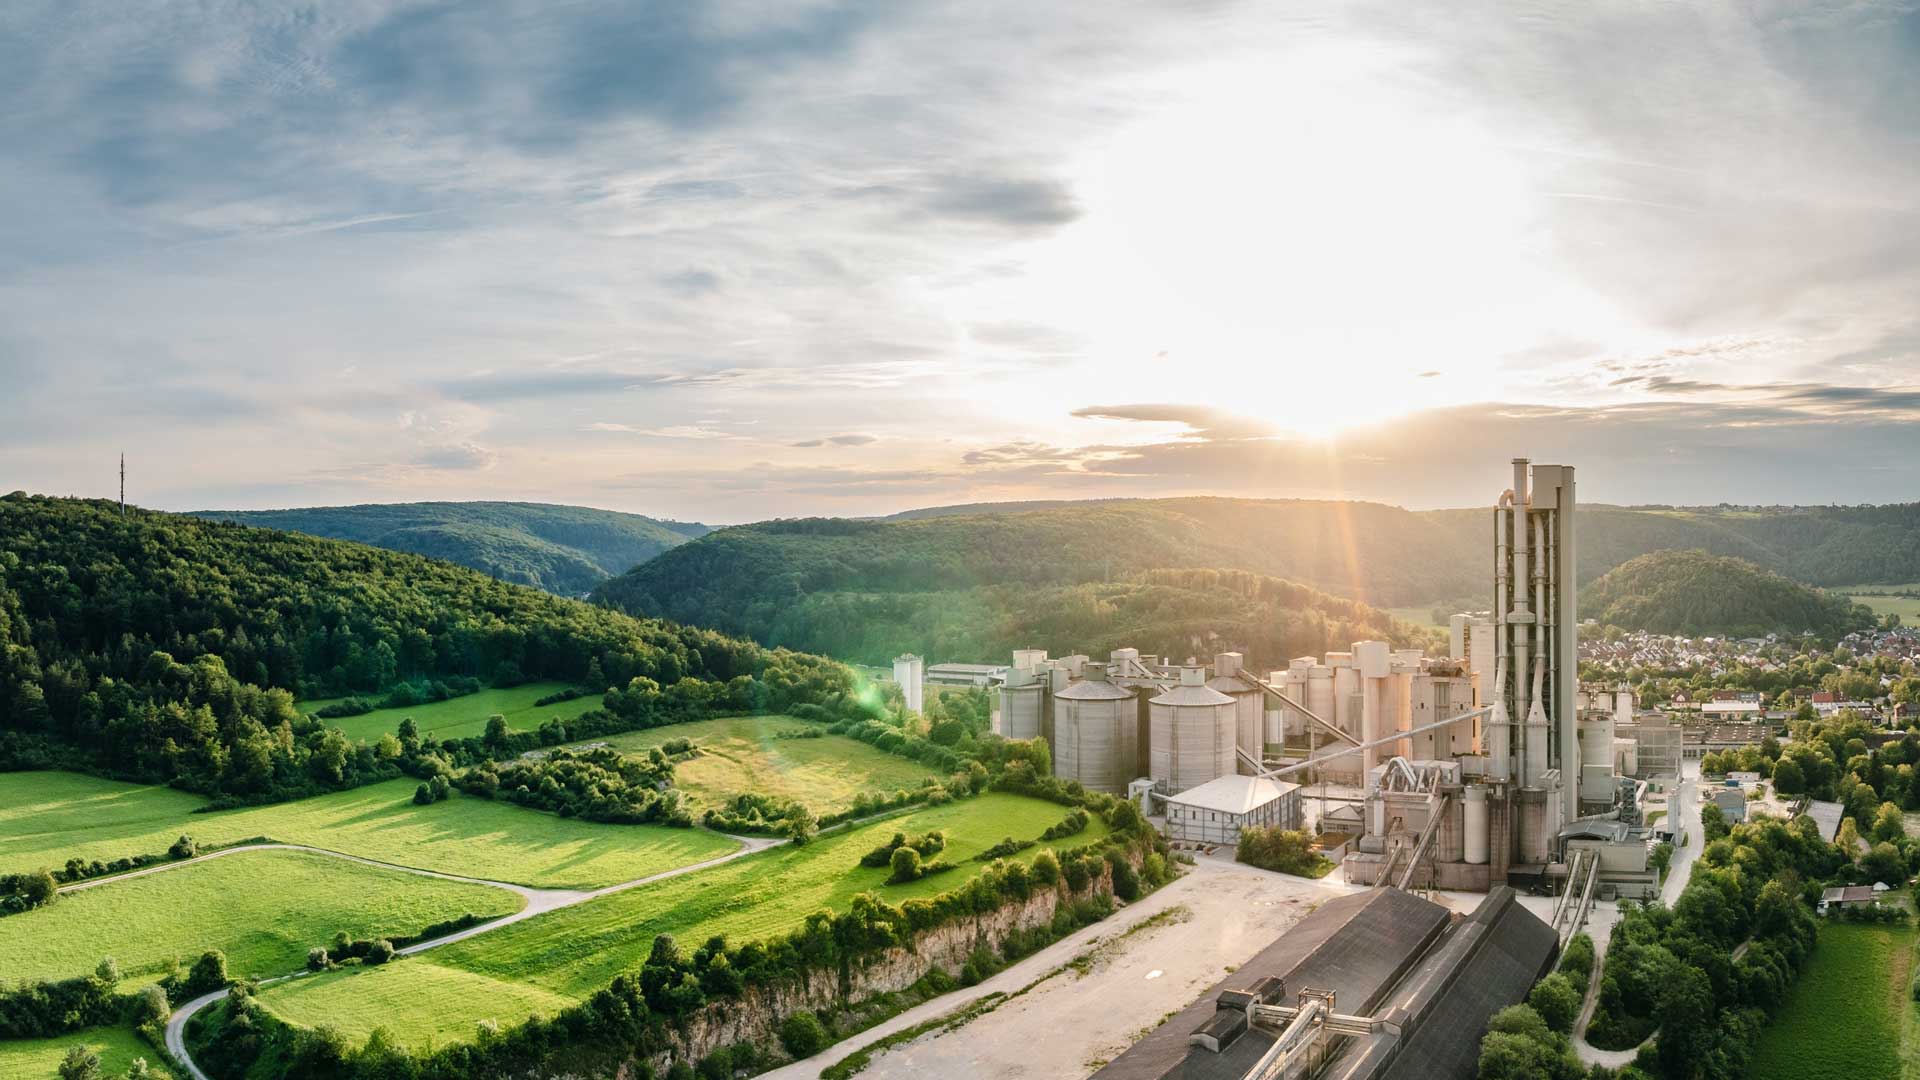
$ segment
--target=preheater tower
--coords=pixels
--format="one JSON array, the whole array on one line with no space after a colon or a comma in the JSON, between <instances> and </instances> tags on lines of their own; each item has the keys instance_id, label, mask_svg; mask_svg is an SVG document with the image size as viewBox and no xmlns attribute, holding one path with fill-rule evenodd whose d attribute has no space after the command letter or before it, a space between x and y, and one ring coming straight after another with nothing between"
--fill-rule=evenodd
<instances>
[{"instance_id":1,"label":"preheater tower","mask_svg":"<svg viewBox=\"0 0 1920 1080\"><path fill-rule=\"evenodd\" d=\"M1530 464L1526 458L1513 459L1513 487L1501 496L1494 513L1496 656L1494 711L1487 726L1489 764L1494 779L1511 781L1519 787L1547 790L1558 803L1556 817L1561 823L1578 817L1580 749L1576 726L1577 654L1575 483L1572 466Z\"/></svg>"}]
</instances>

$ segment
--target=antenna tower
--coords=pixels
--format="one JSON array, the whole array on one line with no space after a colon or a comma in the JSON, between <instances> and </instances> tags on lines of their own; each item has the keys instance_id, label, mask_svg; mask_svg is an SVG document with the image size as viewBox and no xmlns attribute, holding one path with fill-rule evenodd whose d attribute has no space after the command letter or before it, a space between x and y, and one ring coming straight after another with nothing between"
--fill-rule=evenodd
<instances>
[{"instance_id":1,"label":"antenna tower","mask_svg":"<svg viewBox=\"0 0 1920 1080\"><path fill-rule=\"evenodd\" d=\"M125 517L125 479L126 475L125 456L124 452L120 455L119 476L119 505L121 517Z\"/></svg>"}]
</instances>

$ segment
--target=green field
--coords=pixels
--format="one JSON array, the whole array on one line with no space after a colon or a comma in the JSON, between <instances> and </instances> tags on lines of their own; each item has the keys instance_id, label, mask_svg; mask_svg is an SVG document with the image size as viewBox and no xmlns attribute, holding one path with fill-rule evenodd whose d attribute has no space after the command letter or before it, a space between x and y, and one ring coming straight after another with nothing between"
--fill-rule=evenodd
<instances>
[{"instance_id":1,"label":"green field","mask_svg":"<svg viewBox=\"0 0 1920 1080\"><path fill-rule=\"evenodd\" d=\"M1920 598L1893 596L1863 595L1848 593L1853 601L1868 606L1878 617L1893 614L1899 615L1903 625L1910 626L1920 624ZM1889 591L1914 589L1920 591L1916 586L1883 586ZM1829 591L1848 592L1847 588ZM1870 585L1856 588L1875 588Z\"/></svg>"},{"instance_id":2,"label":"green field","mask_svg":"<svg viewBox=\"0 0 1920 1080\"><path fill-rule=\"evenodd\" d=\"M358 1041L379 1025L410 1045L470 1036L477 1021L491 1018L505 1025L523 1020L530 1010L521 1005L530 987L568 1001L581 1000L622 972L640 965L657 934L670 933L690 945L720 933L737 942L761 939L789 930L810 913L825 908L844 910L855 893L874 890L892 903L956 888L982 867L967 859L1007 836L1033 838L1066 815L1066 808L1040 800L1004 794L990 794L826 835L803 847L784 846L720 866L557 911L385 967L322 980L301 980L263 990L261 1001L295 1024L333 1024ZM886 886L887 869L859 867L858 857L896 831L921 832L944 829L950 842L941 857L958 864L956 869L905 885ZM1050 846L1075 847L1105 835L1105 825L1096 819L1084 833ZM370 1002L410 1003L405 1010L375 1008ZM1020 857L1028 860L1043 847L1034 847Z\"/></svg>"},{"instance_id":3,"label":"green field","mask_svg":"<svg viewBox=\"0 0 1920 1080\"><path fill-rule=\"evenodd\" d=\"M353 738L374 742L383 734L394 732L405 717L413 717L423 736L446 740L483 735L487 719L496 713L503 716L511 730L533 730L553 716L567 722L603 705L600 692L546 706L534 706L537 699L568 688L567 683L543 681L506 689L492 689L444 701L393 709L379 709L362 715L326 720ZM309 712L345 699L339 698L299 702L299 709Z\"/></svg>"},{"instance_id":4,"label":"green field","mask_svg":"<svg viewBox=\"0 0 1920 1080\"><path fill-rule=\"evenodd\" d=\"M161 854L184 831L204 847L259 836L420 868L539 887L590 888L631 880L736 851L737 842L706 830L647 825L604 825L461 795L426 807L411 803L416 781L396 780L288 803L203 814L191 813L202 801L172 789L131 785L66 772L9 773L0 785L0 873L60 866L70 857L107 860L138 854Z\"/></svg>"},{"instance_id":5,"label":"green field","mask_svg":"<svg viewBox=\"0 0 1920 1080\"><path fill-rule=\"evenodd\" d=\"M436 879L309 853L274 850L242 852L66 893L48 906L0 920L0 968L8 977L33 980L71 977L90 973L104 955L113 955L127 977L164 974L176 959L187 964L210 947L224 951L234 976L264 977L302 968L308 950L343 929L356 938L406 935L469 912L494 918L517 911L524 905L519 895L497 888Z\"/></svg>"},{"instance_id":6,"label":"green field","mask_svg":"<svg viewBox=\"0 0 1920 1080\"><path fill-rule=\"evenodd\" d=\"M1916 933L1910 927L1836 923L1821 928L1819 941L1782 1009L1762 1034L1748 1075L1760 1080L1892 1080L1902 1075L1902 1040L1914 1007L1908 995Z\"/></svg>"},{"instance_id":7,"label":"green field","mask_svg":"<svg viewBox=\"0 0 1920 1080\"><path fill-rule=\"evenodd\" d=\"M0 1080L47 1080L56 1076L58 1065L73 1045L86 1045L100 1056L104 1077L121 1077L135 1058L145 1058L151 1068L149 1077L166 1078L173 1076L164 1066L162 1055L130 1029L121 1027L102 1027L78 1031L48 1039L0 1040Z\"/></svg>"},{"instance_id":8,"label":"green field","mask_svg":"<svg viewBox=\"0 0 1920 1080\"><path fill-rule=\"evenodd\" d=\"M924 765L879 750L847 736L830 735L809 739L775 739L777 731L819 727L788 716L755 716L691 722L611 737L604 742L624 752L640 752L679 737L693 740L701 754L676 765L674 784L704 805L714 805L741 793L752 792L800 800L820 815L848 809L859 792L876 790L917 789L924 778L938 774Z\"/></svg>"}]
</instances>

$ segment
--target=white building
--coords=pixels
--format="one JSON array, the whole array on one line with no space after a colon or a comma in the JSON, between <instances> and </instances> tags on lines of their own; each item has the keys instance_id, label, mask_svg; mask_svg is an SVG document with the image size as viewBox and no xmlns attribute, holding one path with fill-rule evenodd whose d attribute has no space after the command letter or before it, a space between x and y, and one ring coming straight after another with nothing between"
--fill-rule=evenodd
<instances>
[{"instance_id":1,"label":"white building","mask_svg":"<svg viewBox=\"0 0 1920 1080\"><path fill-rule=\"evenodd\" d=\"M1261 777L1229 774L1167 798L1167 832L1171 840L1236 845L1242 826L1276 826L1286 829L1302 828L1300 785Z\"/></svg>"},{"instance_id":2,"label":"white building","mask_svg":"<svg viewBox=\"0 0 1920 1080\"><path fill-rule=\"evenodd\" d=\"M915 713L923 711L923 697L926 672L923 657L908 653L895 658L893 662L893 674L895 682L899 684L903 692L906 708Z\"/></svg>"}]
</instances>

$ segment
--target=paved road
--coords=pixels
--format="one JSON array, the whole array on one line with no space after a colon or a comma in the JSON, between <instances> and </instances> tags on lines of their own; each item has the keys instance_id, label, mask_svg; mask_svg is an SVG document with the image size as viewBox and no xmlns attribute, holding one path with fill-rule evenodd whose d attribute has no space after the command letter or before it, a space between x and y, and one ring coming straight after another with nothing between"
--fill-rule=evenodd
<instances>
[{"instance_id":1,"label":"paved road","mask_svg":"<svg viewBox=\"0 0 1920 1080\"><path fill-rule=\"evenodd\" d=\"M451 934L398 949L399 955L411 955L490 932L544 913L718 865L783 844L785 840L763 837L728 836L741 844L740 848L726 855L595 890L538 889L505 882L461 876L359 857L306 845L270 843L242 845L109 878L75 884L59 890L64 892L111 883L246 851L292 849L422 876L495 887L520 895L526 902L518 912ZM165 1028L165 1048L194 1080L211 1080L189 1057L183 1037L187 1022L201 1010L227 996L228 990L222 989L187 1002L174 1011ZM264 985L304 976L304 971L260 981Z\"/></svg>"},{"instance_id":2,"label":"paved road","mask_svg":"<svg viewBox=\"0 0 1920 1080\"><path fill-rule=\"evenodd\" d=\"M1699 762L1683 762L1682 777L1669 797L1668 818L1677 827L1676 842L1660 899L1670 906L1676 901L1688 882L1692 867L1705 845L1698 798L1699 784ZM1595 932L1594 937L1596 955L1593 971L1574 1030L1573 1045L1583 1063L1618 1068L1632 1062L1639 1048L1620 1051L1599 1050L1586 1041L1585 1035L1596 1008L1606 948L1609 936Z\"/></svg>"}]
</instances>

